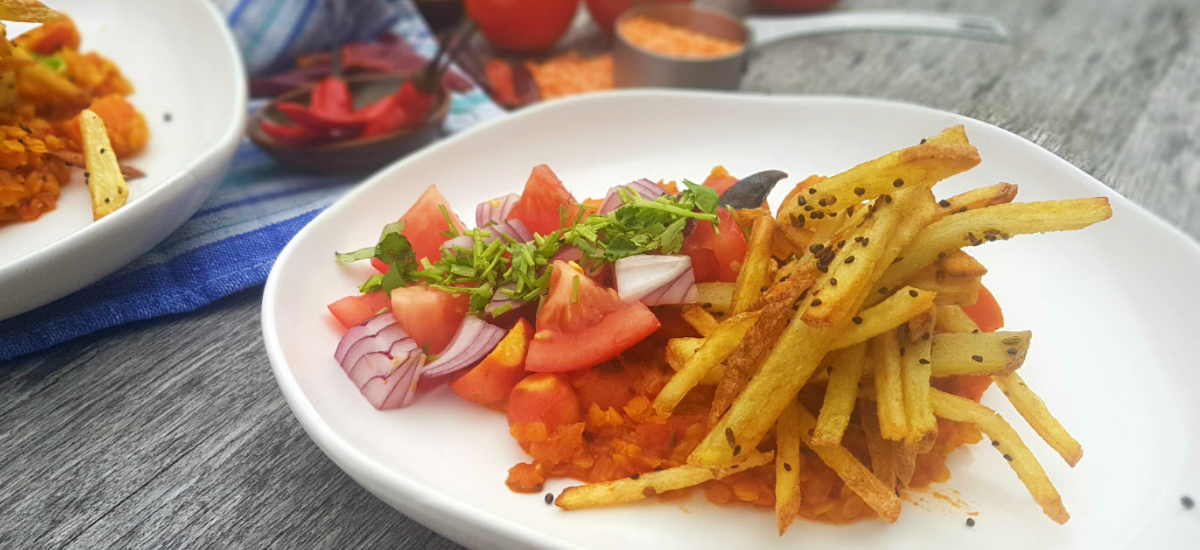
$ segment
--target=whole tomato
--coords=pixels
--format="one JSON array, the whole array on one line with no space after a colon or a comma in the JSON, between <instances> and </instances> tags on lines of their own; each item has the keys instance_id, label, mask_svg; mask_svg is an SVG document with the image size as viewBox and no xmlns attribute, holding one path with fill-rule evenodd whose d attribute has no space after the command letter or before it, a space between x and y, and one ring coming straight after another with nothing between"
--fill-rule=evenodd
<instances>
[{"instance_id":1,"label":"whole tomato","mask_svg":"<svg viewBox=\"0 0 1200 550\"><path fill-rule=\"evenodd\" d=\"M563 36L573 19L578 7L578 0L464 0L468 17L476 22L483 35L496 46L515 52L528 53L549 49Z\"/></svg>"},{"instance_id":2,"label":"whole tomato","mask_svg":"<svg viewBox=\"0 0 1200 550\"><path fill-rule=\"evenodd\" d=\"M827 9L838 3L839 0L755 0L755 2L775 12L809 12Z\"/></svg>"},{"instance_id":3,"label":"whole tomato","mask_svg":"<svg viewBox=\"0 0 1200 550\"><path fill-rule=\"evenodd\" d=\"M586 7L593 20L602 31L609 34L613 33L613 27L616 20L623 12L637 5L642 5L658 3L691 3L692 0L585 0Z\"/></svg>"}]
</instances>

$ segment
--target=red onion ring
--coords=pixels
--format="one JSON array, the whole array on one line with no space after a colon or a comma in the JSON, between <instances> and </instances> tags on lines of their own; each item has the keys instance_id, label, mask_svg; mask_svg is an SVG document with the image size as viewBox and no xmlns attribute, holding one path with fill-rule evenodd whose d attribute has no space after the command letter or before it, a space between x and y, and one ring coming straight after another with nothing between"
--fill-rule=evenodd
<instances>
[{"instance_id":1,"label":"red onion ring","mask_svg":"<svg viewBox=\"0 0 1200 550\"><path fill-rule=\"evenodd\" d=\"M481 228L491 222L500 223L504 222L515 205L520 198L518 194L510 194L481 203L477 206L476 213L476 226Z\"/></svg>"},{"instance_id":2,"label":"red onion ring","mask_svg":"<svg viewBox=\"0 0 1200 550\"><path fill-rule=\"evenodd\" d=\"M608 214L618 209L624 204L619 195L619 190L624 188L633 191L646 200L654 200L661 196L666 195L666 191L650 180L643 178L628 184L611 188L609 189L604 201L599 209L598 213L602 215Z\"/></svg>"},{"instance_id":3,"label":"red onion ring","mask_svg":"<svg viewBox=\"0 0 1200 550\"><path fill-rule=\"evenodd\" d=\"M422 378L434 378L443 376L475 365L490 353L504 336L505 331L476 317L467 316L449 345L436 360L428 364L421 374Z\"/></svg>"}]
</instances>

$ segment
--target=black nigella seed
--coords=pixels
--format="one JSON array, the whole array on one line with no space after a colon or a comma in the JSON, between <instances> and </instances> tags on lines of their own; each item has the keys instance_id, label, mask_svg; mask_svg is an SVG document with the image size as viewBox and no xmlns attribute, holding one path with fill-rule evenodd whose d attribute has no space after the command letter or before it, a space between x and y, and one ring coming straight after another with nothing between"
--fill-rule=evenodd
<instances>
[{"instance_id":1,"label":"black nigella seed","mask_svg":"<svg viewBox=\"0 0 1200 550\"><path fill-rule=\"evenodd\" d=\"M1003 455L1005 459L1006 460L1010 462L1014 459L1008 454L1004 454L1006 455Z\"/></svg>"},{"instance_id":2,"label":"black nigella seed","mask_svg":"<svg viewBox=\"0 0 1200 550\"><path fill-rule=\"evenodd\" d=\"M823 273L828 273L828 265L826 264L818 264L817 269Z\"/></svg>"},{"instance_id":3,"label":"black nigella seed","mask_svg":"<svg viewBox=\"0 0 1200 550\"><path fill-rule=\"evenodd\" d=\"M172 121L172 117L171 113L167 112L169 113L164 113L163 117L165 122L170 122Z\"/></svg>"},{"instance_id":4,"label":"black nigella seed","mask_svg":"<svg viewBox=\"0 0 1200 550\"><path fill-rule=\"evenodd\" d=\"M999 447L1000 446L1000 442L998 440L994 440L990 443L995 447Z\"/></svg>"},{"instance_id":5,"label":"black nigella seed","mask_svg":"<svg viewBox=\"0 0 1200 550\"><path fill-rule=\"evenodd\" d=\"M956 212L961 213L968 211L968 207L967 206L963 206Z\"/></svg>"},{"instance_id":6,"label":"black nigella seed","mask_svg":"<svg viewBox=\"0 0 1200 550\"><path fill-rule=\"evenodd\" d=\"M905 182L901 179L896 179L893 183L894 188L899 188L903 187L904 183Z\"/></svg>"},{"instance_id":7,"label":"black nigella seed","mask_svg":"<svg viewBox=\"0 0 1200 550\"><path fill-rule=\"evenodd\" d=\"M852 318L852 322L856 324L863 324L863 320L861 316L856 316Z\"/></svg>"},{"instance_id":8,"label":"black nigella seed","mask_svg":"<svg viewBox=\"0 0 1200 550\"><path fill-rule=\"evenodd\" d=\"M811 302L811 306L815 307L821 305L822 301L818 297Z\"/></svg>"},{"instance_id":9,"label":"black nigella seed","mask_svg":"<svg viewBox=\"0 0 1200 550\"><path fill-rule=\"evenodd\" d=\"M809 248L810 252L815 254L821 251L824 247L821 243L817 243L812 245Z\"/></svg>"},{"instance_id":10,"label":"black nigella seed","mask_svg":"<svg viewBox=\"0 0 1200 550\"><path fill-rule=\"evenodd\" d=\"M973 361L978 362L983 362L983 360L982 356L978 355L974 355L971 357Z\"/></svg>"},{"instance_id":11,"label":"black nigella seed","mask_svg":"<svg viewBox=\"0 0 1200 550\"><path fill-rule=\"evenodd\" d=\"M816 194L817 192L817 190L815 188L811 187L809 188L808 189L808 193L811 194Z\"/></svg>"},{"instance_id":12,"label":"black nigella seed","mask_svg":"<svg viewBox=\"0 0 1200 550\"><path fill-rule=\"evenodd\" d=\"M919 363L923 365L927 365L931 363L930 362L928 359L921 358L920 360L919 358Z\"/></svg>"},{"instance_id":13,"label":"black nigella seed","mask_svg":"<svg viewBox=\"0 0 1200 550\"><path fill-rule=\"evenodd\" d=\"M802 195L797 197L798 198L797 202L799 206L805 206L807 201Z\"/></svg>"},{"instance_id":14,"label":"black nigella seed","mask_svg":"<svg viewBox=\"0 0 1200 550\"><path fill-rule=\"evenodd\" d=\"M868 245L870 241L869 238L865 238L865 236L861 242L861 245L864 246L864 247Z\"/></svg>"},{"instance_id":15,"label":"black nigella seed","mask_svg":"<svg viewBox=\"0 0 1200 550\"><path fill-rule=\"evenodd\" d=\"M742 449L741 445L737 446L733 449L733 456L738 456L740 453Z\"/></svg>"},{"instance_id":16,"label":"black nigella seed","mask_svg":"<svg viewBox=\"0 0 1200 550\"><path fill-rule=\"evenodd\" d=\"M837 248L842 249L840 248L844 248L846 242L844 239L837 244Z\"/></svg>"},{"instance_id":17,"label":"black nigella seed","mask_svg":"<svg viewBox=\"0 0 1200 550\"><path fill-rule=\"evenodd\" d=\"M938 258L940 259L944 259L946 256L947 255L946 252L941 252L938 254Z\"/></svg>"},{"instance_id":18,"label":"black nigella seed","mask_svg":"<svg viewBox=\"0 0 1200 550\"><path fill-rule=\"evenodd\" d=\"M1015 355L1019 352L1017 348L1008 348L1007 353L1011 355Z\"/></svg>"},{"instance_id":19,"label":"black nigella seed","mask_svg":"<svg viewBox=\"0 0 1200 550\"><path fill-rule=\"evenodd\" d=\"M919 296L919 292L916 290L910 290L909 293L910 296L915 298Z\"/></svg>"},{"instance_id":20,"label":"black nigella seed","mask_svg":"<svg viewBox=\"0 0 1200 550\"><path fill-rule=\"evenodd\" d=\"M967 518L966 523L967 527L972 527L974 526L976 522L975 522L974 518Z\"/></svg>"},{"instance_id":21,"label":"black nigella seed","mask_svg":"<svg viewBox=\"0 0 1200 550\"><path fill-rule=\"evenodd\" d=\"M827 202L826 199L820 199L818 202L818 203L821 207L825 207L827 206Z\"/></svg>"},{"instance_id":22,"label":"black nigella seed","mask_svg":"<svg viewBox=\"0 0 1200 550\"><path fill-rule=\"evenodd\" d=\"M925 144L927 140L924 138L922 138L919 143L921 144Z\"/></svg>"},{"instance_id":23,"label":"black nigella seed","mask_svg":"<svg viewBox=\"0 0 1200 550\"><path fill-rule=\"evenodd\" d=\"M835 278L831 278L830 283L831 286L837 286L837 279Z\"/></svg>"},{"instance_id":24,"label":"black nigella seed","mask_svg":"<svg viewBox=\"0 0 1200 550\"><path fill-rule=\"evenodd\" d=\"M792 468L790 464L785 462L783 465L785 471L790 471L793 469Z\"/></svg>"},{"instance_id":25,"label":"black nigella seed","mask_svg":"<svg viewBox=\"0 0 1200 550\"><path fill-rule=\"evenodd\" d=\"M554 497L552 493L548 493L544 496L544 500L547 505L548 505L552 504L554 500Z\"/></svg>"},{"instance_id":26,"label":"black nigella seed","mask_svg":"<svg viewBox=\"0 0 1200 550\"><path fill-rule=\"evenodd\" d=\"M942 207L947 207L951 206L951 203L947 200L942 199L938 204Z\"/></svg>"},{"instance_id":27,"label":"black nigella seed","mask_svg":"<svg viewBox=\"0 0 1200 550\"><path fill-rule=\"evenodd\" d=\"M760 288L760 292L764 293L768 291L769 287L767 286L763 286Z\"/></svg>"},{"instance_id":28,"label":"black nigella seed","mask_svg":"<svg viewBox=\"0 0 1200 550\"><path fill-rule=\"evenodd\" d=\"M101 148L99 152L102 154L103 154L107 151L106 150L105 148Z\"/></svg>"},{"instance_id":29,"label":"black nigella seed","mask_svg":"<svg viewBox=\"0 0 1200 550\"><path fill-rule=\"evenodd\" d=\"M640 474L636 473L632 475L631 474L630 479L635 480L639 479L640 478Z\"/></svg>"},{"instance_id":30,"label":"black nigella seed","mask_svg":"<svg viewBox=\"0 0 1200 550\"><path fill-rule=\"evenodd\" d=\"M1185 496L1181 497L1181 503L1185 509L1190 510L1196 505L1194 501L1191 497L1185 495Z\"/></svg>"},{"instance_id":31,"label":"black nigella seed","mask_svg":"<svg viewBox=\"0 0 1200 550\"><path fill-rule=\"evenodd\" d=\"M856 196L861 196L865 195L866 190L862 187L854 188L854 192Z\"/></svg>"},{"instance_id":32,"label":"black nigella seed","mask_svg":"<svg viewBox=\"0 0 1200 550\"><path fill-rule=\"evenodd\" d=\"M736 447L736 442L734 433L731 428L727 427L725 430L725 437L727 441L731 447Z\"/></svg>"},{"instance_id":33,"label":"black nigella seed","mask_svg":"<svg viewBox=\"0 0 1200 550\"><path fill-rule=\"evenodd\" d=\"M884 198L885 203L887 203L889 204L893 202L892 196L890 195L885 195Z\"/></svg>"},{"instance_id":34,"label":"black nigella seed","mask_svg":"<svg viewBox=\"0 0 1200 550\"><path fill-rule=\"evenodd\" d=\"M811 205L806 205L804 208L805 211L809 211L810 212L814 210L814 207Z\"/></svg>"},{"instance_id":35,"label":"black nigella seed","mask_svg":"<svg viewBox=\"0 0 1200 550\"><path fill-rule=\"evenodd\" d=\"M923 334L922 339L928 341L931 339L931 333L929 332L927 332Z\"/></svg>"},{"instance_id":36,"label":"black nigella seed","mask_svg":"<svg viewBox=\"0 0 1200 550\"><path fill-rule=\"evenodd\" d=\"M845 264L852 264L855 258L854 256L848 256L844 261Z\"/></svg>"}]
</instances>

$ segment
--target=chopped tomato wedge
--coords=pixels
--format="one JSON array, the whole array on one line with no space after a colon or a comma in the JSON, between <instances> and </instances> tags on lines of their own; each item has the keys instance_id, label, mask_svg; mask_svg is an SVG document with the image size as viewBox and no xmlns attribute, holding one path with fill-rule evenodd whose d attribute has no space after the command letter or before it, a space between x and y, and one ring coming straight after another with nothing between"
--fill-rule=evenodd
<instances>
[{"instance_id":1,"label":"chopped tomato wedge","mask_svg":"<svg viewBox=\"0 0 1200 550\"><path fill-rule=\"evenodd\" d=\"M526 360L526 369L535 372L566 372L591 367L613 358L653 333L661 326L651 310L639 302L628 304L623 303L614 290L602 287L565 262L556 261L553 265L549 294L537 319L537 330Z\"/></svg>"},{"instance_id":2,"label":"chopped tomato wedge","mask_svg":"<svg viewBox=\"0 0 1200 550\"><path fill-rule=\"evenodd\" d=\"M347 329L359 324L368 319L377 315L383 310L391 306L391 301L383 291L377 291L369 294L348 296L332 303L327 306L336 319Z\"/></svg>"},{"instance_id":3,"label":"chopped tomato wedge","mask_svg":"<svg viewBox=\"0 0 1200 550\"><path fill-rule=\"evenodd\" d=\"M568 220L572 220L577 211L576 200L547 165L540 165L534 168L527 182L521 197L511 211L507 219L520 219L532 233L546 235L562 227L562 219L560 215L560 208L565 208Z\"/></svg>"},{"instance_id":4,"label":"chopped tomato wedge","mask_svg":"<svg viewBox=\"0 0 1200 550\"><path fill-rule=\"evenodd\" d=\"M469 294L455 294L423 286L414 285L395 289L391 293L391 304L393 316L401 326L416 342L418 346L425 347L430 354L437 354L444 350L453 338L461 324L469 308Z\"/></svg>"},{"instance_id":5,"label":"chopped tomato wedge","mask_svg":"<svg viewBox=\"0 0 1200 550\"><path fill-rule=\"evenodd\" d=\"M582 415L578 399L569 381L563 375L548 373L538 373L523 379L515 386L510 395L507 410L509 426L539 422L552 429L561 426L582 421Z\"/></svg>"},{"instance_id":6,"label":"chopped tomato wedge","mask_svg":"<svg viewBox=\"0 0 1200 550\"><path fill-rule=\"evenodd\" d=\"M723 208L718 211L719 223L721 230L719 235L710 221L700 221L690 236L685 241L681 252L692 258L692 263L697 282L735 282L748 247L744 235L728 210Z\"/></svg>"},{"instance_id":7,"label":"chopped tomato wedge","mask_svg":"<svg viewBox=\"0 0 1200 550\"><path fill-rule=\"evenodd\" d=\"M975 304L971 306L963 306L964 311L979 327L982 332L994 332L1004 326L1004 320L1002 311L997 301L987 288L981 285L978 298Z\"/></svg>"},{"instance_id":8,"label":"chopped tomato wedge","mask_svg":"<svg viewBox=\"0 0 1200 550\"><path fill-rule=\"evenodd\" d=\"M466 400L486 405L498 404L510 395L518 383L526 376L525 359L529 343L533 336L533 329L527 321L521 318L489 355L484 360L461 377L449 384L450 389Z\"/></svg>"},{"instance_id":9,"label":"chopped tomato wedge","mask_svg":"<svg viewBox=\"0 0 1200 550\"><path fill-rule=\"evenodd\" d=\"M402 234L407 237L413 248L418 262L425 257L434 262L441 257L441 247L447 239L444 233L449 232L450 226L440 208L444 206L454 224L455 230L461 232L465 230L465 225L453 211L445 197L437 190L436 186L431 185L418 200L400 219L406 223ZM372 265L381 272L385 272L391 267L372 257Z\"/></svg>"},{"instance_id":10,"label":"chopped tomato wedge","mask_svg":"<svg viewBox=\"0 0 1200 550\"><path fill-rule=\"evenodd\" d=\"M740 180L730 174L724 166L718 165L712 169L709 175L705 180L702 185L712 188L717 191L718 195L721 195Z\"/></svg>"}]
</instances>

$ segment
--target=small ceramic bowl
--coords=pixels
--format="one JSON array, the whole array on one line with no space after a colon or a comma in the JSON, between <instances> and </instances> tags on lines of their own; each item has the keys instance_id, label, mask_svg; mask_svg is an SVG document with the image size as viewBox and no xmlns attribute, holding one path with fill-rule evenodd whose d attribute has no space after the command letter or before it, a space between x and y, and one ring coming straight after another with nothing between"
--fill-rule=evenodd
<instances>
[{"instance_id":1,"label":"small ceramic bowl","mask_svg":"<svg viewBox=\"0 0 1200 550\"><path fill-rule=\"evenodd\" d=\"M289 125L289 119L274 107L279 103L288 101L308 104L312 89L310 85L276 97L251 117L247 133L254 143L281 165L301 171L326 174L350 174L371 172L428 143L439 137L443 122L450 109L450 91L443 85L439 85L429 117L419 126L380 136L351 139L304 147L294 147L281 144L262 131L258 123L262 120ZM355 109L360 108L398 90L413 75L409 74L368 74L350 76L345 79L355 101Z\"/></svg>"}]
</instances>

